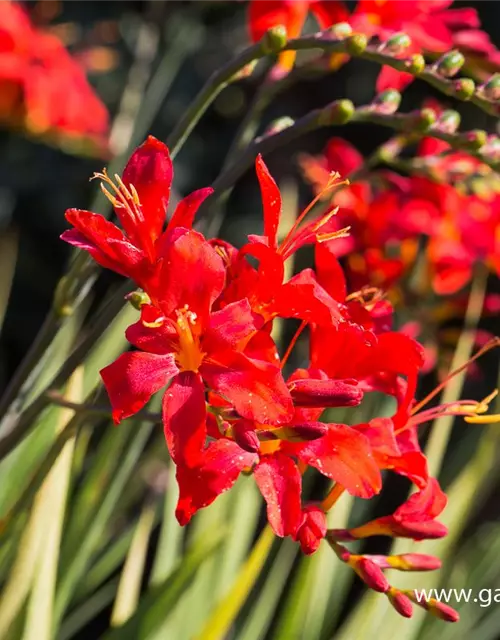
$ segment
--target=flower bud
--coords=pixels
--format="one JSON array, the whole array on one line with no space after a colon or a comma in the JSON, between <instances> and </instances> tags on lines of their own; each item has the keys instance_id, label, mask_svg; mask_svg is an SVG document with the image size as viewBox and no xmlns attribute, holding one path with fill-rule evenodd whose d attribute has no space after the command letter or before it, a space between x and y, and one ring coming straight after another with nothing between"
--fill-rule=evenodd
<instances>
[{"instance_id":1,"label":"flower bud","mask_svg":"<svg viewBox=\"0 0 500 640\"><path fill-rule=\"evenodd\" d=\"M477 129L466 132L461 135L461 141L464 147L469 149L476 150L480 149L487 143L488 139L488 134L483 130Z\"/></svg>"},{"instance_id":2,"label":"flower bud","mask_svg":"<svg viewBox=\"0 0 500 640\"><path fill-rule=\"evenodd\" d=\"M368 45L368 38L363 34L356 34L347 38L347 44L346 48L348 53L354 55L359 55L365 51Z\"/></svg>"},{"instance_id":3,"label":"flower bud","mask_svg":"<svg viewBox=\"0 0 500 640\"><path fill-rule=\"evenodd\" d=\"M253 427L253 421L240 420L232 425L231 432L236 443L243 449L251 453L258 453L260 446L260 442L257 434Z\"/></svg>"},{"instance_id":4,"label":"flower bud","mask_svg":"<svg viewBox=\"0 0 500 640\"><path fill-rule=\"evenodd\" d=\"M436 570L441 567L441 561L437 558L430 555L415 553L404 554L391 556L375 555L365 556L377 564L381 569L394 569L402 571L427 571Z\"/></svg>"},{"instance_id":5,"label":"flower bud","mask_svg":"<svg viewBox=\"0 0 500 640\"><path fill-rule=\"evenodd\" d=\"M468 100L474 95L476 88L475 84L473 80L469 78L461 78L454 81L453 84L455 95L459 98L463 100Z\"/></svg>"},{"instance_id":6,"label":"flower bud","mask_svg":"<svg viewBox=\"0 0 500 640\"><path fill-rule=\"evenodd\" d=\"M490 135L487 140L486 144L481 148L481 153L485 156L492 160L500 161L500 138L494 135Z\"/></svg>"},{"instance_id":7,"label":"flower bud","mask_svg":"<svg viewBox=\"0 0 500 640\"><path fill-rule=\"evenodd\" d=\"M295 404L302 407L315 407L319 408L347 406L356 406L360 404L363 398L363 391L354 384L340 380L299 379L290 383L290 391Z\"/></svg>"},{"instance_id":8,"label":"flower bud","mask_svg":"<svg viewBox=\"0 0 500 640\"><path fill-rule=\"evenodd\" d=\"M396 112L400 105L402 97L399 91L392 89L387 89L376 96L372 103L372 106L375 111L385 114L390 115Z\"/></svg>"},{"instance_id":9,"label":"flower bud","mask_svg":"<svg viewBox=\"0 0 500 640\"><path fill-rule=\"evenodd\" d=\"M140 310L142 306L151 304L151 300L147 293L141 290L136 290L126 295L125 298L135 309Z\"/></svg>"},{"instance_id":10,"label":"flower bud","mask_svg":"<svg viewBox=\"0 0 500 640\"><path fill-rule=\"evenodd\" d=\"M328 30L331 35L335 37L335 39L342 40L352 35L352 28L350 24L346 22L343 22L332 25Z\"/></svg>"},{"instance_id":11,"label":"flower bud","mask_svg":"<svg viewBox=\"0 0 500 640\"><path fill-rule=\"evenodd\" d=\"M453 77L461 69L465 62L465 58L461 52L457 50L453 50L444 54L436 63L435 68L438 73L444 77L449 78Z\"/></svg>"},{"instance_id":12,"label":"flower bud","mask_svg":"<svg viewBox=\"0 0 500 640\"><path fill-rule=\"evenodd\" d=\"M370 588L378 592L385 593L390 589L390 584L380 568L364 556L359 556L351 555L348 561L348 563L365 583Z\"/></svg>"},{"instance_id":13,"label":"flower bud","mask_svg":"<svg viewBox=\"0 0 500 640\"><path fill-rule=\"evenodd\" d=\"M403 593L397 589L392 586L387 593L387 596L391 604L398 613L404 617L408 618L412 617L413 613L412 601Z\"/></svg>"},{"instance_id":14,"label":"flower bud","mask_svg":"<svg viewBox=\"0 0 500 640\"><path fill-rule=\"evenodd\" d=\"M456 132L460 125L461 117L457 111L449 109L442 112L439 116L436 128L443 132L451 134Z\"/></svg>"},{"instance_id":15,"label":"flower bud","mask_svg":"<svg viewBox=\"0 0 500 640\"><path fill-rule=\"evenodd\" d=\"M496 74L492 75L486 83L482 85L481 90L485 97L491 100L496 101L500 100L500 74Z\"/></svg>"},{"instance_id":16,"label":"flower bud","mask_svg":"<svg viewBox=\"0 0 500 640\"><path fill-rule=\"evenodd\" d=\"M263 138L272 135L279 133L284 130L294 125L295 121L290 117L284 116L277 119L270 123L268 127L266 128Z\"/></svg>"},{"instance_id":17,"label":"flower bud","mask_svg":"<svg viewBox=\"0 0 500 640\"><path fill-rule=\"evenodd\" d=\"M426 63L424 57L420 54L414 54L408 58L405 62L406 70L413 75L418 75L425 70Z\"/></svg>"},{"instance_id":18,"label":"flower bud","mask_svg":"<svg viewBox=\"0 0 500 640\"><path fill-rule=\"evenodd\" d=\"M424 132L430 129L435 123L437 119L437 114L433 109L429 108L423 108L413 112L408 119L408 128L411 130L415 129L421 132Z\"/></svg>"},{"instance_id":19,"label":"flower bud","mask_svg":"<svg viewBox=\"0 0 500 640\"><path fill-rule=\"evenodd\" d=\"M278 438L282 440L293 442L302 442L315 440L324 436L328 431L328 425L320 422L312 422L303 424L289 425L267 432L273 435L273 439Z\"/></svg>"},{"instance_id":20,"label":"flower bud","mask_svg":"<svg viewBox=\"0 0 500 640\"><path fill-rule=\"evenodd\" d=\"M300 543L302 551L307 555L314 553L318 548L327 531L326 516L322 509L314 505L310 505L305 507L303 511L304 519L296 534L296 538Z\"/></svg>"},{"instance_id":21,"label":"flower bud","mask_svg":"<svg viewBox=\"0 0 500 640\"><path fill-rule=\"evenodd\" d=\"M388 40L383 43L380 48L380 51L387 51L392 54L397 55L401 53L410 47L412 43L411 39L405 32L401 32L392 35Z\"/></svg>"},{"instance_id":22,"label":"flower bud","mask_svg":"<svg viewBox=\"0 0 500 640\"><path fill-rule=\"evenodd\" d=\"M261 40L263 51L267 54L274 53L278 53L287 45L287 32L284 25L275 25L268 30L264 35Z\"/></svg>"},{"instance_id":23,"label":"flower bud","mask_svg":"<svg viewBox=\"0 0 500 640\"><path fill-rule=\"evenodd\" d=\"M422 592L419 593L417 598L417 592L414 590L404 590L403 593L414 603L428 611L432 615L442 620L449 622L457 622L459 619L459 614L450 606L440 602L433 598L425 599Z\"/></svg>"},{"instance_id":24,"label":"flower bud","mask_svg":"<svg viewBox=\"0 0 500 640\"><path fill-rule=\"evenodd\" d=\"M355 112L354 104L350 100L344 99L342 100L338 100L326 106L322 111L320 117L320 124L324 126L337 125L345 124L351 119Z\"/></svg>"}]
</instances>

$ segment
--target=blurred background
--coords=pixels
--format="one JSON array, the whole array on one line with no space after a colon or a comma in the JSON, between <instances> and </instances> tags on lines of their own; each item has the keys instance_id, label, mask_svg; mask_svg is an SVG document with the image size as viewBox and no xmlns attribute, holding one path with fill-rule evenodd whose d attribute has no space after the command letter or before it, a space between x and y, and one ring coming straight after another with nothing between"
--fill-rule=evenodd
<instances>
[{"instance_id":1,"label":"blurred background","mask_svg":"<svg viewBox=\"0 0 500 640\"><path fill-rule=\"evenodd\" d=\"M4 122L0 132L0 303L0 394L33 341L51 305L54 290L67 264L70 248L58 238L66 227L64 212L68 207L90 208L99 189L88 177L108 164L110 158L138 145L148 133L165 140L211 73L225 63L248 42L246 2L172 1L127 2L43 0L23 3L34 26L57 36L84 70L96 93L107 107L111 124L110 148L73 139L72 143ZM246 640L268 637L311 640L329 637L346 622L365 592L361 584L333 571L325 578L329 563L303 564L289 546L274 549L271 560L279 554L278 560L263 572L259 584L267 597L259 600L259 588L240 610L240 622L227 637ZM220 173L233 138L252 101L267 69L263 62L252 75L226 88L206 113L175 160L174 201L193 190L210 185ZM473 521L463 520L464 527L446 576L459 586L481 573L484 586L500 587L500 533L498 499L500 476L495 458L486 488L481 483ZM285 116L297 118L338 98L348 97L357 105L372 101L378 67L356 59L333 74L325 74L319 79L298 79L266 109L259 132L276 119ZM108 631L112 597L98 595L102 586L119 577L128 545L123 543L107 573L96 573L83 598L73 597L65 609L70 619L57 638L102 638ZM210 213L219 216L222 236L238 246L261 225L262 213L254 172L250 170L239 180L228 199ZM332 132L320 129L265 157L270 170L297 211L311 201L311 191L302 179L297 162L298 152L320 153ZM165 456L154 447L136 466L142 470L130 482L134 496L107 529L107 539L129 531L151 499L156 506L165 485ZM433 620L406 632L399 627L400 638L496 638L500 638L500 603L490 609L464 608L465 627L449 630ZM457 426L448 450L442 480L470 503L476 500L475 485L454 484L481 446L481 428ZM425 84L416 80L403 95L402 111L408 111L435 97L461 113L463 130L479 128L495 133L496 121L474 107L442 97ZM182 626L199 600L193 592L177 616L156 638L194 638L217 599L215 595L191 626ZM463 396L481 399L496 386L498 357L496 353L487 355L466 382ZM367 156L390 136L385 128L352 124L338 132ZM478 12L483 27L500 47L500 2L466 2ZM260 509L253 494L244 498L256 513L234 555L238 567L261 524ZM89 312L120 285L119 278L108 272L99 275ZM394 483L394 489L376 503L374 515L382 515L401 502L407 485ZM151 569L160 531L155 520L146 547L146 576ZM498 314L493 313L481 320L480 329L490 333L498 332ZM371 632L345 627L339 638L372 638ZM207 593L213 580L214 567L201 578L197 593ZM220 519L246 510L234 500L224 507ZM443 345L443 363L450 364L454 342ZM422 383L422 393L434 387L436 376L431 372ZM300 590L315 594L316 603L301 603ZM456 317L445 327L459 332L464 318ZM500 293L497 277L488 279L488 292ZM221 521L215 511L203 525L216 527ZM2 44L2 19L6 4L0 2L0 48ZM337 584L343 595L340 603L332 605ZM375 542L372 551L384 551L386 542ZM102 549L97 549L88 567L102 556ZM121 633L115 637L154 637ZM364 618L374 603L364 603ZM471 471L472 476L484 480L480 471ZM226 589L219 584L215 594L222 595ZM63 90L58 100L68 100ZM89 604L96 595L98 604Z\"/></svg>"}]
</instances>

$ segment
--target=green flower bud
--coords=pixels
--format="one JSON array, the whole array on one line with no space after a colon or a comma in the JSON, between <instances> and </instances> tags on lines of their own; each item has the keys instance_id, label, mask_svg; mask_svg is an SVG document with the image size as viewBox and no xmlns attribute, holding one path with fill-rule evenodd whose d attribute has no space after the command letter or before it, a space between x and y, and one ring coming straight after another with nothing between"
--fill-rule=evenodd
<instances>
[{"instance_id":1,"label":"green flower bud","mask_svg":"<svg viewBox=\"0 0 500 640\"><path fill-rule=\"evenodd\" d=\"M449 134L455 133L458 129L460 125L461 117L457 111L453 110L445 110L439 115L437 126L439 130Z\"/></svg>"},{"instance_id":2,"label":"green flower bud","mask_svg":"<svg viewBox=\"0 0 500 640\"><path fill-rule=\"evenodd\" d=\"M354 104L349 99L342 99L334 102L326 106L322 111L320 118L320 124L325 126L346 124L353 116L355 112Z\"/></svg>"},{"instance_id":3,"label":"green flower bud","mask_svg":"<svg viewBox=\"0 0 500 640\"><path fill-rule=\"evenodd\" d=\"M463 145L466 148L474 150L478 150L486 144L488 140L488 134L483 130L477 129L467 132L463 133L460 138Z\"/></svg>"},{"instance_id":4,"label":"green flower bud","mask_svg":"<svg viewBox=\"0 0 500 640\"><path fill-rule=\"evenodd\" d=\"M151 304L151 301L147 293L141 290L136 290L126 295L125 298L135 309L140 310L143 305Z\"/></svg>"},{"instance_id":5,"label":"green flower bud","mask_svg":"<svg viewBox=\"0 0 500 640\"><path fill-rule=\"evenodd\" d=\"M352 28L349 23L345 22L341 22L332 26L327 31L338 40L343 40L348 37L352 35Z\"/></svg>"},{"instance_id":6,"label":"green flower bud","mask_svg":"<svg viewBox=\"0 0 500 640\"><path fill-rule=\"evenodd\" d=\"M436 69L439 74L447 78L453 77L461 69L465 62L465 58L460 51L455 50L448 52L441 57L436 64Z\"/></svg>"},{"instance_id":7,"label":"green flower bud","mask_svg":"<svg viewBox=\"0 0 500 640\"><path fill-rule=\"evenodd\" d=\"M284 116L277 119L270 123L265 132L264 137L276 134L294 125L295 121L290 117Z\"/></svg>"},{"instance_id":8,"label":"green flower bud","mask_svg":"<svg viewBox=\"0 0 500 640\"><path fill-rule=\"evenodd\" d=\"M266 54L273 53L278 53L283 50L287 43L287 32L285 26L281 25L277 25L270 28L264 35L261 40L263 50Z\"/></svg>"},{"instance_id":9,"label":"green flower bud","mask_svg":"<svg viewBox=\"0 0 500 640\"><path fill-rule=\"evenodd\" d=\"M408 58L405 62L405 66L407 67L407 71L413 75L417 75L421 73L425 70L426 63L424 57L420 54L415 54Z\"/></svg>"},{"instance_id":10,"label":"green flower bud","mask_svg":"<svg viewBox=\"0 0 500 640\"><path fill-rule=\"evenodd\" d=\"M431 128L435 123L437 119L437 114L433 109L427 108L423 108L418 111L414 113L414 117L412 122L412 126L418 130L424 132Z\"/></svg>"},{"instance_id":11,"label":"green flower bud","mask_svg":"<svg viewBox=\"0 0 500 640\"><path fill-rule=\"evenodd\" d=\"M386 114L392 114L396 112L400 105L402 97L399 91L393 89L389 89L378 94L372 103L372 106L375 111Z\"/></svg>"},{"instance_id":12,"label":"green flower bud","mask_svg":"<svg viewBox=\"0 0 500 640\"><path fill-rule=\"evenodd\" d=\"M475 84L473 80L468 78L461 78L453 81L453 86L455 93L457 97L463 100L468 100L474 95L476 88Z\"/></svg>"},{"instance_id":13,"label":"green flower bud","mask_svg":"<svg viewBox=\"0 0 500 640\"><path fill-rule=\"evenodd\" d=\"M500 74L497 73L491 76L489 80L481 87L482 92L487 98L491 100L496 101L500 100Z\"/></svg>"},{"instance_id":14,"label":"green flower bud","mask_svg":"<svg viewBox=\"0 0 500 640\"><path fill-rule=\"evenodd\" d=\"M346 40L347 44L346 48L348 53L354 55L359 55L363 53L366 49L368 45L368 38L363 34L355 34Z\"/></svg>"},{"instance_id":15,"label":"green flower bud","mask_svg":"<svg viewBox=\"0 0 500 640\"><path fill-rule=\"evenodd\" d=\"M395 55L397 55L401 53L410 47L412 43L411 39L405 32L401 32L393 35L386 41L381 45L380 50L383 51L387 51Z\"/></svg>"}]
</instances>

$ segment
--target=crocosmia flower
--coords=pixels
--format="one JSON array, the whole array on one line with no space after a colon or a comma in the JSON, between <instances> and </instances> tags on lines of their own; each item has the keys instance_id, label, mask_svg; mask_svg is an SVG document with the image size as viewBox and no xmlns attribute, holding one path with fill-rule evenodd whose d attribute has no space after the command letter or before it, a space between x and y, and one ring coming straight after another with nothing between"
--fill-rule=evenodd
<instances>
[{"instance_id":1,"label":"crocosmia flower","mask_svg":"<svg viewBox=\"0 0 500 640\"><path fill-rule=\"evenodd\" d=\"M424 364L423 349L413 338L393 329L392 307L381 290L373 286L350 292L335 247L346 239L348 228L338 224L336 203L316 218L306 219L324 191L300 215L285 235L280 233L282 196L262 157L256 158L256 173L262 196L263 234L252 234L240 249L218 238L208 240L192 227L197 207L211 192L205 188L182 200L167 223L167 209L173 169L167 147L151 136L133 154L121 177L97 173L124 231L95 213L71 210L65 215L74 228L62 234L66 241L89 252L98 263L132 279L144 290L137 298L140 316L125 332L132 348L101 371L116 424L140 411L155 393L162 393L162 420L167 447L175 464L179 493L176 516L182 526L233 486L241 473L251 474L266 504L267 521L277 536L294 538L306 554L314 553L325 539L342 562L347 563L369 587L386 595L392 606L403 615L410 615L414 603L453 621L456 612L438 607L432 599L416 603L411 594L389 584L383 569L415 570L436 568L440 561L427 555L373 556L352 553L343 545L374 534L422 540L447 533L438 519L447 501L437 481L429 476L427 462L418 442L418 426L438 415L461 415L473 423L498 419L486 414L492 395L481 402L466 401L423 408L436 391L419 403L415 400L418 376ZM383 490L383 470L401 474L415 485L417 492L393 513L350 529L328 529L326 515L344 492L368 500ZM356 407L372 392L393 399L392 416L372 416L367 422L356 421ZM310 502L303 495L303 475L318 472L332 484L322 501ZM273 339L273 323L291 318L301 321L283 354ZM315 265L290 276L287 263L305 244L313 248ZM350 424L328 422L325 410L343 406ZM292 351L309 334L300 367L293 366ZM326 190L344 185L336 173L328 178ZM358 156L352 149L345 162L355 166Z\"/></svg>"},{"instance_id":2,"label":"crocosmia flower","mask_svg":"<svg viewBox=\"0 0 500 640\"><path fill-rule=\"evenodd\" d=\"M105 147L108 128L108 116L106 108L91 88L80 65L73 59L57 37L34 26L20 3L1 0L0 5L1 19L0 30L0 119L9 126L22 127L36 135L62 136L67 139L79 138L92 140L101 149Z\"/></svg>"}]
</instances>

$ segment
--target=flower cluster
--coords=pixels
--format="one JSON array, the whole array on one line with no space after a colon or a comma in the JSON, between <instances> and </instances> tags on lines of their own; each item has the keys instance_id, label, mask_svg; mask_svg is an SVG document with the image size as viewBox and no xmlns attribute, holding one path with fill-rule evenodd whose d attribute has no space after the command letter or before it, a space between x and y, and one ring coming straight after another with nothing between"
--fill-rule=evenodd
<instances>
[{"instance_id":1,"label":"flower cluster","mask_svg":"<svg viewBox=\"0 0 500 640\"><path fill-rule=\"evenodd\" d=\"M20 3L1 0L2 19L0 30L0 120L9 126L20 127L36 135L48 134L68 138L86 138L102 147L108 130L108 115L106 109L89 85L82 68L70 55L57 37L34 26Z\"/></svg>"},{"instance_id":2,"label":"flower cluster","mask_svg":"<svg viewBox=\"0 0 500 640\"><path fill-rule=\"evenodd\" d=\"M347 230L334 228L335 208L310 221L304 220L312 206L305 209L282 240L278 229L282 205L280 192L260 155L255 162L264 210L263 235L251 235L239 250L221 239L208 240L192 228L196 210L212 189L201 189L182 199L166 224L166 215L173 170L167 147L152 136L133 153L121 177L97 173L124 231L93 212L70 209L65 215L73 227L62 235L64 240L89 252L98 263L134 280L143 291L133 298L140 309L140 319L128 328L125 336L136 349L123 354L101 372L116 423L140 411L156 392L163 390L162 418L167 446L176 467L180 494L175 515L185 526L195 513L232 487L240 474L251 473L266 503L268 522L277 536L292 536L307 554L315 551L325 536L343 561L351 565L369 586L386 593L393 605L408 616L408 596L373 578L374 570L399 565L418 569L423 563L417 559L372 558L350 554L340 543L378 534L421 540L443 536L447 530L437 520L447 501L436 480L429 477L426 460L417 441L417 426L442 413L462 414L473 420L487 408L487 403L461 402L424 411L414 400L419 371L423 363L422 347L410 337L391 330L392 308L378 290L370 289L348 294L342 269L334 252ZM326 514L344 491L366 500L382 491L382 470L391 470L410 479L418 491L391 515L348 530L327 530ZM372 391L392 396L395 408L392 417L374 417L368 423L356 424L356 408ZM335 483L323 502L309 503L302 496L302 476L315 470ZM306 243L314 248L315 266L285 279L285 262ZM299 320L298 330L282 356L271 335L274 322L289 318ZM302 367L289 371L291 350L306 327L309 333L309 357ZM351 425L322 422L325 408L352 407ZM338 183L338 174L330 178L331 187Z\"/></svg>"},{"instance_id":3,"label":"flower cluster","mask_svg":"<svg viewBox=\"0 0 500 640\"><path fill-rule=\"evenodd\" d=\"M309 12L313 15L322 30L335 25L344 25L354 32L377 38L383 42L392 37L404 33L407 39L397 39L391 51L395 55L402 54L406 56L425 53L436 54L455 48L469 55L471 61L487 60L494 64L500 63L500 53L484 31L480 30L480 23L476 10L468 7L452 8L453 0L423 0L412 2L405 0L360 0L351 14L342 0L275 0L269 1L249 0L249 27L252 40L257 42L268 29L281 24L286 28L289 37L294 38L300 35ZM390 88L404 89L413 79L412 75L386 67L381 70L377 82L377 90L381 91ZM288 72L294 64L295 51L281 53L278 65L280 73ZM343 54L335 54L331 61L332 67L337 68L349 58ZM399 50L403 41L405 45Z\"/></svg>"},{"instance_id":4,"label":"flower cluster","mask_svg":"<svg viewBox=\"0 0 500 640\"><path fill-rule=\"evenodd\" d=\"M338 257L346 256L349 283L356 288L371 284L387 289L398 282L414 265L421 237L427 239L426 264L434 292L441 295L454 294L469 283L475 263L485 264L496 273L500 273L500 186L495 172L465 151L452 152L447 143L427 138L419 145L411 176L402 176L391 170L371 171L330 196L333 203L342 209L336 221L340 228L349 224L354 233L335 244L334 251ZM304 175L318 193L324 191L333 167L347 176L363 167L363 157L351 144L339 138L331 138L322 155L317 157L301 154L300 163Z\"/></svg>"}]
</instances>

